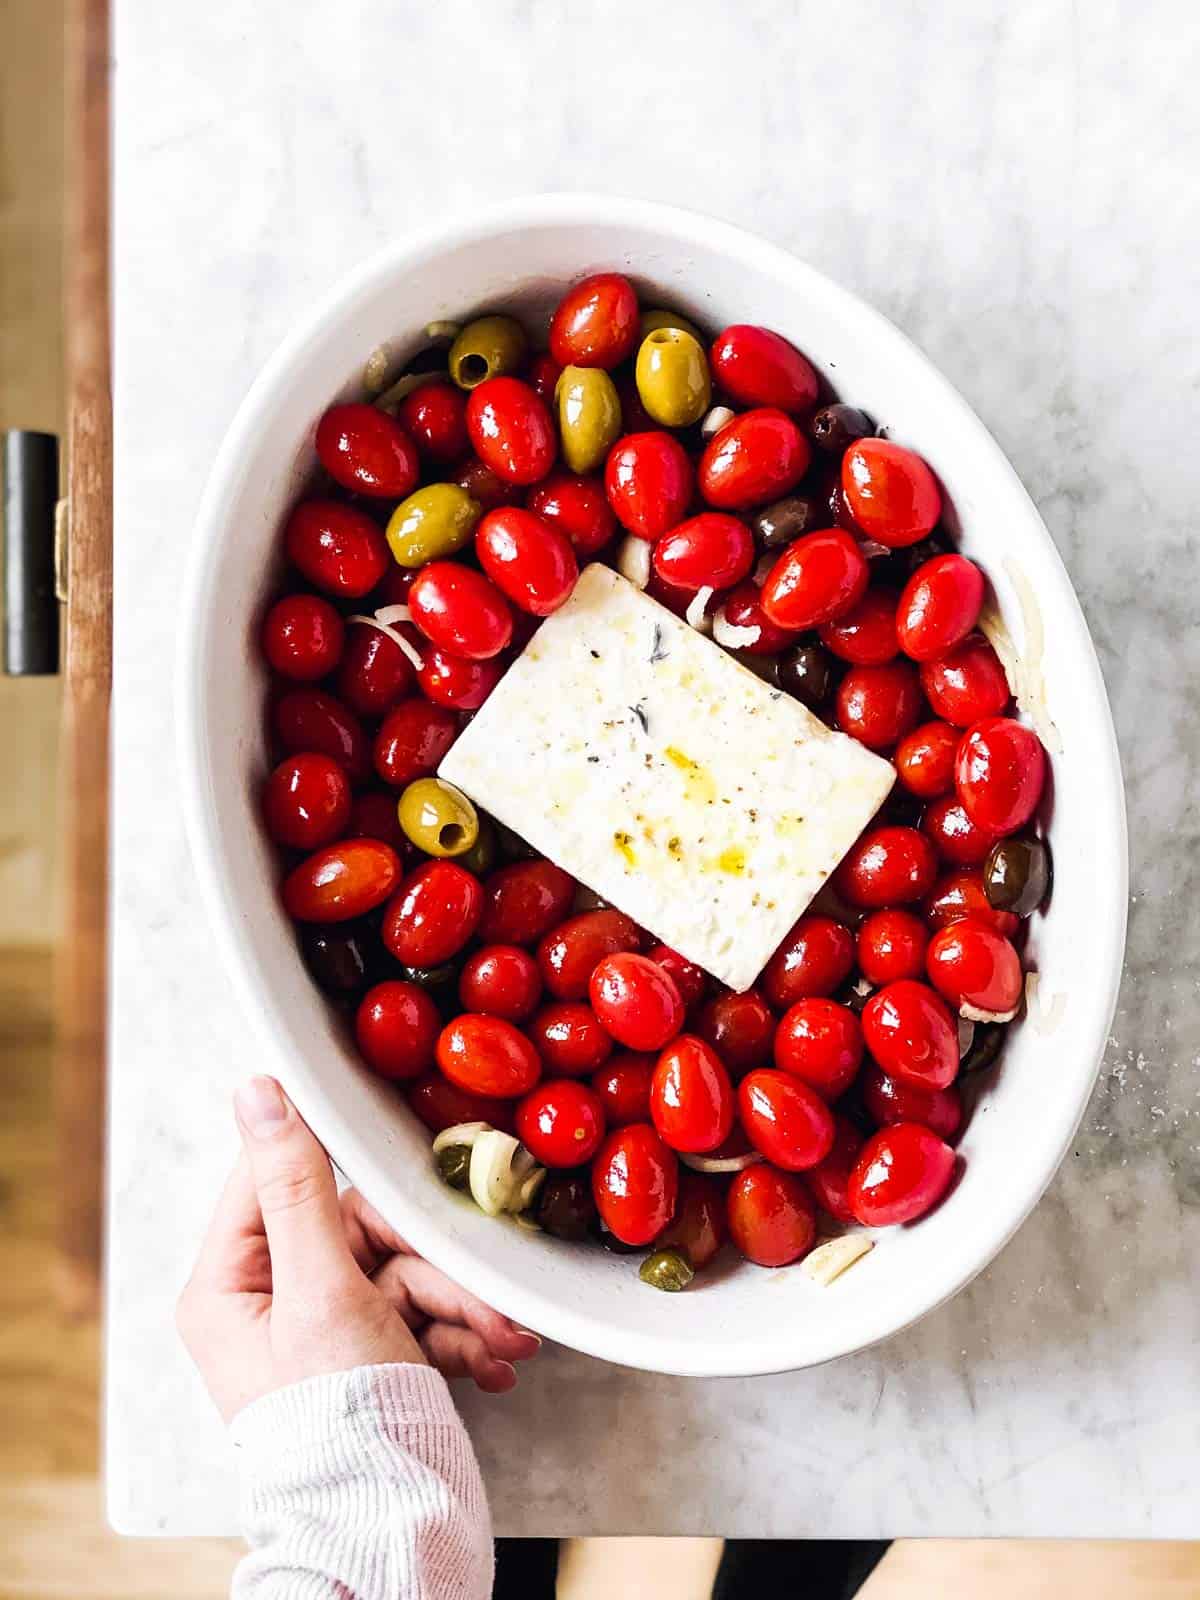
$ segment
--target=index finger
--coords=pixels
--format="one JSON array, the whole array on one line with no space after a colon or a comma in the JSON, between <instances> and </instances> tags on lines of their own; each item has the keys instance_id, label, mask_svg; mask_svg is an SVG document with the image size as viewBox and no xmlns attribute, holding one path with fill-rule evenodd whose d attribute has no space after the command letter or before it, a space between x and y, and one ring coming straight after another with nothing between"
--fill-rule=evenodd
<instances>
[{"instance_id":1,"label":"index finger","mask_svg":"<svg viewBox=\"0 0 1200 1600\"><path fill-rule=\"evenodd\" d=\"M348 1246L361 1271L368 1275L386 1260L395 1255L412 1253L409 1245L362 1196L356 1189L350 1188L341 1193L340 1204Z\"/></svg>"}]
</instances>

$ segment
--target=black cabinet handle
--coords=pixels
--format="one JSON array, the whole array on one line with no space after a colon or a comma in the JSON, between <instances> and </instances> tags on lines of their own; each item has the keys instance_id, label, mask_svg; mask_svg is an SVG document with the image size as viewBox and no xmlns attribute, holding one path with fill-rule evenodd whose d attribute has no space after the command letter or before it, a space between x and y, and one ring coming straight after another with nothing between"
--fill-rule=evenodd
<instances>
[{"instance_id":1,"label":"black cabinet handle","mask_svg":"<svg viewBox=\"0 0 1200 1600\"><path fill-rule=\"evenodd\" d=\"M4 434L3 467L4 559L4 671L11 675L52 675L58 672L60 619L55 580L55 520L59 489L58 439L55 435L25 430L12 430Z\"/></svg>"}]
</instances>

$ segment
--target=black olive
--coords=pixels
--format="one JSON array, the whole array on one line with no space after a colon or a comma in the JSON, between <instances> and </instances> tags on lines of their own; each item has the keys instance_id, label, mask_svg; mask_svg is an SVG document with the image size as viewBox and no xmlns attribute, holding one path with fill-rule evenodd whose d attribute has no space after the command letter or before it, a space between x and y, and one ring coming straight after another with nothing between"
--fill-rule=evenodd
<instances>
[{"instance_id":1,"label":"black olive","mask_svg":"<svg viewBox=\"0 0 1200 1600\"><path fill-rule=\"evenodd\" d=\"M886 557L881 557L871 562L871 576L873 582L882 582L901 589L919 568L934 557L950 553L954 547L941 532L936 531L928 537L908 547L894 551Z\"/></svg>"},{"instance_id":2,"label":"black olive","mask_svg":"<svg viewBox=\"0 0 1200 1600\"><path fill-rule=\"evenodd\" d=\"M539 1192L536 1210L536 1219L544 1231L558 1238L574 1241L586 1239L593 1228L597 1215L588 1176L575 1173L548 1175Z\"/></svg>"},{"instance_id":3,"label":"black olive","mask_svg":"<svg viewBox=\"0 0 1200 1600\"><path fill-rule=\"evenodd\" d=\"M1029 837L1006 837L996 843L987 856L983 871L983 883L988 903L995 909L1009 911L1020 917L1028 917L1044 902L1050 883L1050 860L1047 848L1040 839Z\"/></svg>"},{"instance_id":4,"label":"black olive","mask_svg":"<svg viewBox=\"0 0 1200 1600\"><path fill-rule=\"evenodd\" d=\"M821 408L814 414L811 427L813 442L821 449L832 454L843 452L858 439L870 436L874 433L874 424L864 412L852 406L838 403Z\"/></svg>"},{"instance_id":5,"label":"black olive","mask_svg":"<svg viewBox=\"0 0 1200 1600\"><path fill-rule=\"evenodd\" d=\"M896 784L883 807L883 818L888 824L915 828L919 826L924 809L924 802L917 796Z\"/></svg>"},{"instance_id":6,"label":"black olive","mask_svg":"<svg viewBox=\"0 0 1200 1600\"><path fill-rule=\"evenodd\" d=\"M304 960L317 985L328 994L338 999L356 998L373 982L377 934L361 923L335 926L313 926L304 928L301 937Z\"/></svg>"},{"instance_id":7,"label":"black olive","mask_svg":"<svg viewBox=\"0 0 1200 1600\"><path fill-rule=\"evenodd\" d=\"M497 820L493 819L496 833L496 843L499 855L507 862L534 858L538 854L529 844L516 833Z\"/></svg>"},{"instance_id":8,"label":"black olive","mask_svg":"<svg viewBox=\"0 0 1200 1600\"><path fill-rule=\"evenodd\" d=\"M780 657L777 670L777 680L780 688L813 710L820 708L828 700L834 684L833 664L829 653L818 645L801 645L787 655Z\"/></svg>"},{"instance_id":9,"label":"black olive","mask_svg":"<svg viewBox=\"0 0 1200 1600\"><path fill-rule=\"evenodd\" d=\"M840 1004L848 1008L857 1015L861 1015L874 990L867 984L860 990L859 986L860 980L856 978L848 981L837 993L834 998Z\"/></svg>"},{"instance_id":10,"label":"black olive","mask_svg":"<svg viewBox=\"0 0 1200 1600\"><path fill-rule=\"evenodd\" d=\"M964 1075L981 1071L993 1065L1002 1047L1007 1029L1007 1024L975 1023L971 1045L960 1064L960 1073Z\"/></svg>"},{"instance_id":11,"label":"black olive","mask_svg":"<svg viewBox=\"0 0 1200 1600\"><path fill-rule=\"evenodd\" d=\"M818 500L809 497L794 495L786 497L763 508L755 514L751 521L751 527L759 543L766 549L778 548L821 526Z\"/></svg>"}]
</instances>

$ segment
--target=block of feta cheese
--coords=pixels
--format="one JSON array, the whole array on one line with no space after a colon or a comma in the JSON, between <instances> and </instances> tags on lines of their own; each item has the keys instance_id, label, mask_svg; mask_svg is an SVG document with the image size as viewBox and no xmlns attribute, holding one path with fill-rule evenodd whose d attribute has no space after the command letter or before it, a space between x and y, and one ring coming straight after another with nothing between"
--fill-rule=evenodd
<instances>
[{"instance_id":1,"label":"block of feta cheese","mask_svg":"<svg viewBox=\"0 0 1200 1600\"><path fill-rule=\"evenodd\" d=\"M569 601L542 625L442 762L438 772L547 857L730 988L745 991L883 801L895 776L891 765L849 738L830 730L800 703L763 682L729 654L607 567L595 563L584 570Z\"/></svg>"}]
</instances>

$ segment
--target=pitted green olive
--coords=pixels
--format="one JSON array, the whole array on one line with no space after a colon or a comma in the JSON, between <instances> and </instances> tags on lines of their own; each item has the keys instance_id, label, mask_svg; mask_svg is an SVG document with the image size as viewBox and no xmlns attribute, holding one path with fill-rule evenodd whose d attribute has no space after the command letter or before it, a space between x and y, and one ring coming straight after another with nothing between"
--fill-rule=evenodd
<instances>
[{"instance_id":1,"label":"pitted green olive","mask_svg":"<svg viewBox=\"0 0 1200 1600\"><path fill-rule=\"evenodd\" d=\"M651 417L665 427L686 427L698 422L708 409L711 397L711 383L707 359L699 341L687 331L674 327L662 327L651 332L642 342L637 355L635 373L637 389L643 405Z\"/></svg>"},{"instance_id":2,"label":"pitted green olive","mask_svg":"<svg viewBox=\"0 0 1200 1600\"><path fill-rule=\"evenodd\" d=\"M478 831L475 843L457 858L459 863L478 877L486 876L492 869L496 861L498 850L495 828L490 818L482 813L477 813Z\"/></svg>"},{"instance_id":3,"label":"pitted green olive","mask_svg":"<svg viewBox=\"0 0 1200 1600\"><path fill-rule=\"evenodd\" d=\"M639 1270L639 1278L646 1284L667 1292L678 1292L686 1288L694 1276L694 1270L684 1254L677 1249L661 1249L650 1254L643 1262Z\"/></svg>"},{"instance_id":4,"label":"pitted green olive","mask_svg":"<svg viewBox=\"0 0 1200 1600\"><path fill-rule=\"evenodd\" d=\"M449 349L448 368L453 381L461 388L470 391L487 379L517 371L524 357L528 343L524 330L514 318L501 315L491 315L476 319L464 326Z\"/></svg>"},{"instance_id":5,"label":"pitted green olive","mask_svg":"<svg viewBox=\"0 0 1200 1600\"><path fill-rule=\"evenodd\" d=\"M678 329L689 334L703 347L705 343L704 337L695 324L674 311L664 308L652 308L641 313L639 325L639 343L644 341L650 333L660 329L669 328Z\"/></svg>"},{"instance_id":6,"label":"pitted green olive","mask_svg":"<svg viewBox=\"0 0 1200 1600\"><path fill-rule=\"evenodd\" d=\"M563 456L570 471L581 474L591 471L601 463L621 430L621 407L616 388L609 374L602 369L567 366L559 377L555 391Z\"/></svg>"},{"instance_id":7,"label":"pitted green olive","mask_svg":"<svg viewBox=\"0 0 1200 1600\"><path fill-rule=\"evenodd\" d=\"M479 832L479 820L473 804L466 795L453 786L438 778L428 777L415 780L406 787L399 800L398 813L400 824L407 837L426 855L443 858L462 856L475 845Z\"/></svg>"},{"instance_id":8,"label":"pitted green olive","mask_svg":"<svg viewBox=\"0 0 1200 1600\"><path fill-rule=\"evenodd\" d=\"M458 484L434 483L417 490L396 507L387 523L386 538L395 560L403 567L415 568L457 552L469 542L483 508Z\"/></svg>"}]
</instances>

